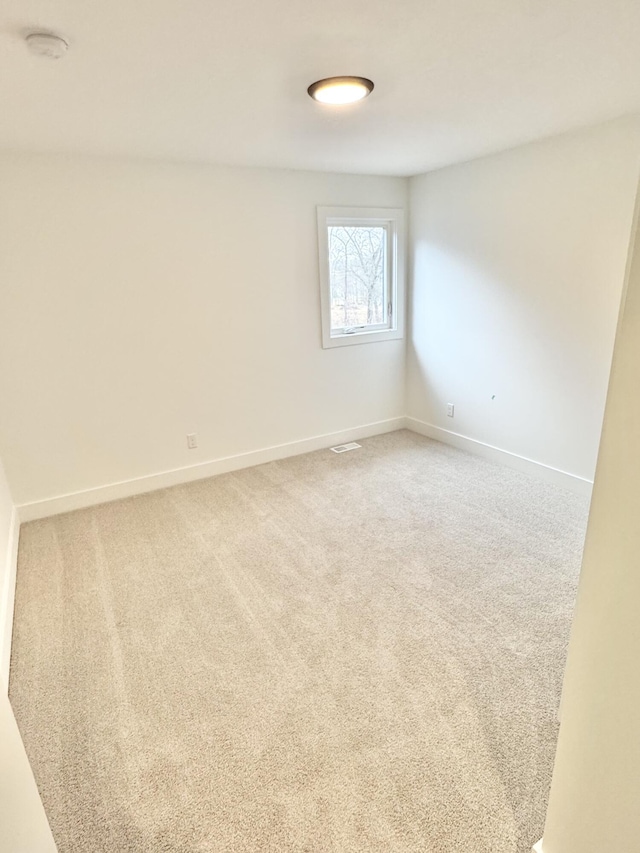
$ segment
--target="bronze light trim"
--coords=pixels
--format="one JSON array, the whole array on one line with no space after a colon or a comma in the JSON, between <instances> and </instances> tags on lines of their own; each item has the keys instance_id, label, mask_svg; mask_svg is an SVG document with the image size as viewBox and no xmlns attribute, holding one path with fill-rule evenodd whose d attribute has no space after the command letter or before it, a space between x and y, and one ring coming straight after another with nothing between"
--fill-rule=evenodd
<instances>
[{"instance_id":1,"label":"bronze light trim","mask_svg":"<svg viewBox=\"0 0 640 853\"><path fill-rule=\"evenodd\" d=\"M319 102L331 105L339 105L357 102L367 97L374 90L374 84L370 79L358 76L338 76L321 79L315 82L308 87L307 91L310 97ZM333 89L338 90L342 87L348 87L350 86L361 89L364 93L358 97L342 101L323 100L317 97L318 92L325 89Z\"/></svg>"}]
</instances>

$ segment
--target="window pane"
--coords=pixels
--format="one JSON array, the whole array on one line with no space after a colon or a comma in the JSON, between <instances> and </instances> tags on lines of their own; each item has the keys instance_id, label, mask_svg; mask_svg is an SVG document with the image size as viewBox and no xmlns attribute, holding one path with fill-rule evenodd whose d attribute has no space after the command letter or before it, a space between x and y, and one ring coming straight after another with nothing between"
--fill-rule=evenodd
<instances>
[{"instance_id":1,"label":"window pane","mask_svg":"<svg viewBox=\"0 0 640 853\"><path fill-rule=\"evenodd\" d=\"M355 226L329 225L328 230L331 317L331 331L338 331L355 327L379 326L388 324L386 271L386 228L382 226Z\"/></svg>"}]
</instances>

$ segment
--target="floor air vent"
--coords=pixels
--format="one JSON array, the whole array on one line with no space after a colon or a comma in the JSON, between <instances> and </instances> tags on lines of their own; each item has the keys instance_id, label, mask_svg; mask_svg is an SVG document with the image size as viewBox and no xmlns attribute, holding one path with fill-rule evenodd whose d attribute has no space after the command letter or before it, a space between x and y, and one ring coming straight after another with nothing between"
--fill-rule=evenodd
<instances>
[{"instance_id":1,"label":"floor air vent","mask_svg":"<svg viewBox=\"0 0 640 853\"><path fill-rule=\"evenodd\" d=\"M329 448L335 453L341 453L353 450L361 447L361 445L355 442L345 444L336 446Z\"/></svg>"}]
</instances>

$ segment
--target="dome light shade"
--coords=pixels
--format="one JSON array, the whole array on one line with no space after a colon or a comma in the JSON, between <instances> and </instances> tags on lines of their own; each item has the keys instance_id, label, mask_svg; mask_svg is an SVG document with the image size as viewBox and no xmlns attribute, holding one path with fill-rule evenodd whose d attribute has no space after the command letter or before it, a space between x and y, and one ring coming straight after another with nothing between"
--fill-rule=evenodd
<instances>
[{"instance_id":1,"label":"dome light shade","mask_svg":"<svg viewBox=\"0 0 640 853\"><path fill-rule=\"evenodd\" d=\"M26 42L29 49L35 55L50 59L59 59L63 57L68 49L68 43L61 37L52 33L46 32L36 32L26 35Z\"/></svg>"},{"instance_id":2,"label":"dome light shade","mask_svg":"<svg viewBox=\"0 0 640 853\"><path fill-rule=\"evenodd\" d=\"M322 79L312 84L307 90L310 97L319 102L332 105L342 105L356 102L368 96L374 88L373 82L367 78L351 76L342 76Z\"/></svg>"}]
</instances>

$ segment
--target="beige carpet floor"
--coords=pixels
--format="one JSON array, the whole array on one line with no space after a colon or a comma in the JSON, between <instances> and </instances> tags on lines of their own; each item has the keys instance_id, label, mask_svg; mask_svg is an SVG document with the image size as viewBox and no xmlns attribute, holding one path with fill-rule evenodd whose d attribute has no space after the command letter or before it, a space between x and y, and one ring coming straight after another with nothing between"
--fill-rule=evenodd
<instances>
[{"instance_id":1,"label":"beige carpet floor","mask_svg":"<svg viewBox=\"0 0 640 853\"><path fill-rule=\"evenodd\" d=\"M180 853L184 851L336 853L525 853L541 835L555 747L560 687L586 520L587 501L407 431L365 440L362 449L341 455L323 451L24 525L21 534L10 696L60 853Z\"/></svg>"}]
</instances>

